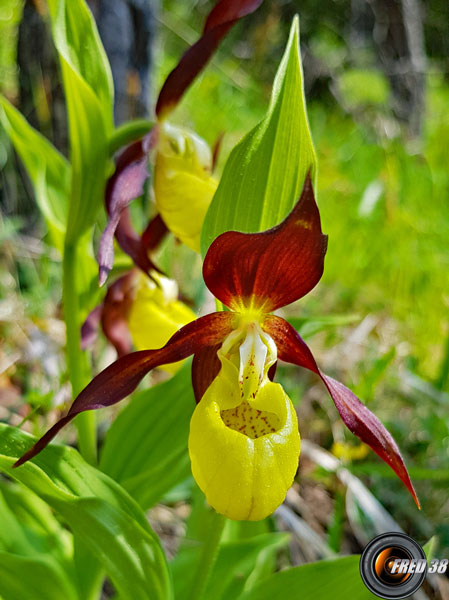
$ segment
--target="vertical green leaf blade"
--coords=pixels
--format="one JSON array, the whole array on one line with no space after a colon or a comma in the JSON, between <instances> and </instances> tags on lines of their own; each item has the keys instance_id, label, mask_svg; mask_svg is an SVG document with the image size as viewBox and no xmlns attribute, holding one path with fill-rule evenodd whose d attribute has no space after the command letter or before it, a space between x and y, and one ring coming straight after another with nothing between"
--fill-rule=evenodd
<instances>
[{"instance_id":1,"label":"vertical green leaf blade","mask_svg":"<svg viewBox=\"0 0 449 600\"><path fill-rule=\"evenodd\" d=\"M103 108L102 114L106 128L111 128L113 124L113 86L110 66L93 18L84 0L48 0L52 21L52 31L55 44L59 54L75 73L82 78L95 94Z\"/></svg>"},{"instance_id":2,"label":"vertical green leaf blade","mask_svg":"<svg viewBox=\"0 0 449 600\"><path fill-rule=\"evenodd\" d=\"M233 149L227 162L219 185L205 219L202 232L202 250L203 256L214 239L223 232L230 230L249 232L262 231L279 223L289 212L299 197L307 172L316 173L316 159L306 113L299 42L299 21L295 16L291 29L288 43L274 82L271 101L266 117Z\"/></svg>"},{"instance_id":3,"label":"vertical green leaf blade","mask_svg":"<svg viewBox=\"0 0 449 600\"><path fill-rule=\"evenodd\" d=\"M108 164L108 138L113 125L113 102L112 79L109 65L92 16L84 0L48 0L52 24L52 34L59 56L67 105L70 140L70 155L72 166L71 194L67 232L67 242L72 243L93 224L99 207L102 203Z\"/></svg>"}]
</instances>

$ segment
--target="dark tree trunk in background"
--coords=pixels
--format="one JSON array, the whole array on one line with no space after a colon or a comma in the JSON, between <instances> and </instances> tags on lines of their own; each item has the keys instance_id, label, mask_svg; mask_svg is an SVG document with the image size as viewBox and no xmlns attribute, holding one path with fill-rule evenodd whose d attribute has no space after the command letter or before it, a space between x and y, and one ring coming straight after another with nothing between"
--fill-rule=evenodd
<instances>
[{"instance_id":1,"label":"dark tree trunk in background","mask_svg":"<svg viewBox=\"0 0 449 600\"><path fill-rule=\"evenodd\" d=\"M115 91L114 113L116 125L132 118L146 117L149 113L151 72L153 59L153 54L152 50L155 32L154 0L89 0L89 4L96 19L100 35L111 65Z\"/></svg>"},{"instance_id":2,"label":"dark tree trunk in background","mask_svg":"<svg viewBox=\"0 0 449 600\"><path fill-rule=\"evenodd\" d=\"M393 94L393 109L397 118L407 125L408 134L412 137L419 137L421 133L425 107L425 92L426 58L424 43L424 34L420 0L369 0L375 17L374 39L385 71L390 81Z\"/></svg>"},{"instance_id":3,"label":"dark tree trunk in background","mask_svg":"<svg viewBox=\"0 0 449 600\"><path fill-rule=\"evenodd\" d=\"M67 128L65 104L59 73L59 66L46 17L37 10L38 4L30 0L26 0L23 7L23 14L18 30L17 53L18 77L18 108L32 126L49 138L56 147L65 154L67 153ZM15 154L14 169L6 169L2 183L1 210L6 214L20 215L23 220L23 230L29 231L39 219L39 212L35 203L31 185L22 163Z\"/></svg>"},{"instance_id":4,"label":"dark tree trunk in background","mask_svg":"<svg viewBox=\"0 0 449 600\"><path fill-rule=\"evenodd\" d=\"M65 102L60 78L59 63L52 39L48 20L45 15L40 14L36 8L36 3L31 0L26 0L24 7L22 20L19 27L18 46L19 88L19 108L32 125L49 138L58 149L66 154L68 139Z\"/></svg>"},{"instance_id":5,"label":"dark tree trunk in background","mask_svg":"<svg viewBox=\"0 0 449 600\"><path fill-rule=\"evenodd\" d=\"M155 9L158 5L158 0L87 0L96 19L99 32L111 65L115 88L115 119L117 124L130 119L148 116L150 103L150 83L152 63L152 49L155 33ZM29 0L25 0L22 19L19 27L17 55L19 96L18 107L33 127L45 135L66 157L68 152L68 133L65 101L60 75L59 61L51 36L48 14L39 12L39 8L46 5ZM31 229L39 216L31 186L22 163L16 157L14 169L4 169L0 183L0 209L6 214L20 215L24 220L25 231ZM20 171L20 176L16 176L16 170Z\"/></svg>"},{"instance_id":6,"label":"dark tree trunk in background","mask_svg":"<svg viewBox=\"0 0 449 600\"><path fill-rule=\"evenodd\" d=\"M351 0L351 15L349 40L350 50L353 52L363 48L372 46L373 15L367 0Z\"/></svg>"}]
</instances>

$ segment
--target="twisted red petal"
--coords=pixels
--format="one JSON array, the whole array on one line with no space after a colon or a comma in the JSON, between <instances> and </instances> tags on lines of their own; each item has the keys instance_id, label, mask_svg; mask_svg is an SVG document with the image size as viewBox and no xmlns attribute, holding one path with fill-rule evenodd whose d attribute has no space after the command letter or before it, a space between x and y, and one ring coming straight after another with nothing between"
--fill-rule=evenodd
<instances>
[{"instance_id":1,"label":"twisted red petal","mask_svg":"<svg viewBox=\"0 0 449 600\"><path fill-rule=\"evenodd\" d=\"M306 179L300 199L286 219L279 225L261 233L242 233L231 231L220 235L211 245L206 255L203 267L203 276L206 284L212 293L226 305L238 310L243 306L251 304L263 307L264 312L269 312L295 301L309 292L318 282L322 276L328 237L322 234L319 211L316 204L309 173Z\"/></svg>"},{"instance_id":2,"label":"twisted red petal","mask_svg":"<svg viewBox=\"0 0 449 600\"><path fill-rule=\"evenodd\" d=\"M169 74L160 92L156 106L156 115L160 118L166 115L177 105L184 93L199 73L205 66L223 38L232 27L239 19L255 11L263 0L219 0L209 15L200 39L186 51L177 65Z\"/></svg>"},{"instance_id":3,"label":"twisted red petal","mask_svg":"<svg viewBox=\"0 0 449 600\"><path fill-rule=\"evenodd\" d=\"M109 287L104 300L103 309L101 317L101 323L103 331L106 337L116 350L119 357L123 356L131 352L132 342L127 319L134 297L134 291L136 271L131 271L118 279Z\"/></svg>"},{"instance_id":4,"label":"twisted red petal","mask_svg":"<svg viewBox=\"0 0 449 600\"><path fill-rule=\"evenodd\" d=\"M114 235L122 248L133 260L136 265L147 273L154 266L148 257L139 237L132 227L128 209L130 202L141 195L144 189L144 185L149 175L147 166L148 160L148 152L156 145L158 133L157 127L154 127L146 136L127 147L118 158L115 172L109 180L106 189L106 206L109 217L107 225L101 237L98 256L100 285L104 284L113 265L114 251L113 245Z\"/></svg>"},{"instance_id":5,"label":"twisted red petal","mask_svg":"<svg viewBox=\"0 0 449 600\"><path fill-rule=\"evenodd\" d=\"M141 237L142 244L147 251L155 250L160 244L165 237L168 232L168 228L167 227L162 219L162 217L158 214L149 222Z\"/></svg>"},{"instance_id":6,"label":"twisted red petal","mask_svg":"<svg viewBox=\"0 0 449 600\"><path fill-rule=\"evenodd\" d=\"M375 415L347 388L342 384L320 371L310 350L294 328L282 318L271 315L266 318L263 329L271 335L278 347L278 359L307 368L320 376L333 400L343 421L350 431L357 436L366 444L371 447L373 451L392 468L410 492L416 504L420 509L420 504L399 449L394 439Z\"/></svg>"},{"instance_id":7,"label":"twisted red petal","mask_svg":"<svg viewBox=\"0 0 449 600\"><path fill-rule=\"evenodd\" d=\"M188 324L178 331L167 343L163 348L156 350L145 350L125 355L97 375L77 397L73 403L67 415L60 420L29 450L13 466L18 467L35 456L50 442L60 429L80 413L87 410L93 410L110 406L118 402L133 392L146 374L151 370L161 365L176 362L200 351L207 346L216 346L231 332L233 323L233 315L229 312L218 312L207 315Z\"/></svg>"}]
</instances>

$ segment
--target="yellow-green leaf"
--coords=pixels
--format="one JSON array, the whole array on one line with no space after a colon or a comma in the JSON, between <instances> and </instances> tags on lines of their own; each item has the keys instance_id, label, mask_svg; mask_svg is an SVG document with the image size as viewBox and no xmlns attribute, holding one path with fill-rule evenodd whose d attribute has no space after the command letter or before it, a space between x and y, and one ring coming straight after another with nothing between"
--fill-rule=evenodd
<instances>
[{"instance_id":1,"label":"yellow-green leaf","mask_svg":"<svg viewBox=\"0 0 449 600\"><path fill-rule=\"evenodd\" d=\"M52 24L52 33L60 61L68 114L70 145L70 158L72 167L71 190L66 242L70 244L92 226L104 196L104 188L109 166L108 157L109 137L113 124L112 108L113 104L112 79L109 65L92 16L84 0L48 0Z\"/></svg>"},{"instance_id":2,"label":"yellow-green leaf","mask_svg":"<svg viewBox=\"0 0 449 600\"><path fill-rule=\"evenodd\" d=\"M279 223L289 212L299 197L307 173L310 169L314 177L316 172L316 159L306 113L299 42L299 22L296 16L292 25L288 43L274 82L271 101L266 117L233 149L225 166L221 180L205 219L202 231L202 250L203 256L212 242L220 234L229 230L252 232L262 231Z\"/></svg>"}]
</instances>

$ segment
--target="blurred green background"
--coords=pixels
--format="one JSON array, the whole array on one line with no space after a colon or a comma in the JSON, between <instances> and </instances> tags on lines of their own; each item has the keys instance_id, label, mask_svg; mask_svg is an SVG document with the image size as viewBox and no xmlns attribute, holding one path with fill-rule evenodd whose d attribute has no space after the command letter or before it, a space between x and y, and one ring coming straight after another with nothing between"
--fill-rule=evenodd
<instances>
[{"instance_id":1,"label":"blurred green background","mask_svg":"<svg viewBox=\"0 0 449 600\"><path fill-rule=\"evenodd\" d=\"M309 119L318 158L318 202L329 245L323 280L310 296L284 311L303 331L324 369L344 381L381 419L399 442L423 506L421 514L413 507L404 488L374 455L361 452L353 437L344 430L322 389L311 376L282 366L287 391L298 406L301 435L340 457L352 472L360 476L402 527L422 543L438 533L439 556L449 556L449 293L448 289L449 247L449 5L447 1L327 0L266 1L259 11L236 27L183 101L174 119L193 128L211 144L224 132L219 170L233 145L264 116L272 83L294 13L300 14L301 44ZM26 413L24 402L36 407L38 420L56 393L64 396L61 324L58 317L60 290L58 257L45 243L45 227L35 206L28 180L3 131L0 135L0 242L0 419L17 425ZM26 3L42 25L37 37L20 38L18 29L23 6L20 0L2 0L0 7L0 90L20 107L27 118L65 153L65 109L51 44L45 37L46 8L42 0ZM151 106L162 82L188 44L195 40L212 2L167 0L157 7ZM298 490L303 502L302 516L338 551L352 540L343 513L340 486L303 457ZM199 262L184 249L175 246L170 264L187 296L199 298ZM139 77L130 69L127 81L128 96L135 97ZM341 315L330 328L326 315ZM19 48L32 48L37 62ZM314 326L307 329L307 319L313 317Z\"/></svg>"}]
</instances>

